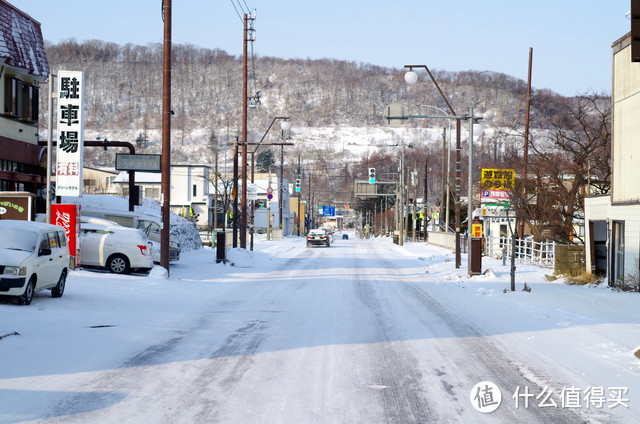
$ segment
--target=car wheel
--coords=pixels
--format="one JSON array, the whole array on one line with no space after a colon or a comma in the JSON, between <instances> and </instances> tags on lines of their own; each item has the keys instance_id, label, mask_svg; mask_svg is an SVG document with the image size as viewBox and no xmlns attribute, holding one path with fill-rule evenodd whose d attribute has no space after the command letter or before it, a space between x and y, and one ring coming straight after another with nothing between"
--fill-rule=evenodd
<instances>
[{"instance_id":1,"label":"car wheel","mask_svg":"<svg viewBox=\"0 0 640 424\"><path fill-rule=\"evenodd\" d=\"M63 270L58 281L57 285L51 289L51 296L54 298L58 298L62 297L63 294L65 289L66 283L67 271Z\"/></svg>"},{"instance_id":2,"label":"car wheel","mask_svg":"<svg viewBox=\"0 0 640 424\"><path fill-rule=\"evenodd\" d=\"M115 255L110 257L107 263L107 267L110 272L118 274L124 274L130 272L130 267L128 259L123 255Z\"/></svg>"},{"instance_id":3,"label":"car wheel","mask_svg":"<svg viewBox=\"0 0 640 424\"><path fill-rule=\"evenodd\" d=\"M23 305L28 305L31 303L35 290L35 286L36 280L34 276L32 276L27 284L27 285L23 294L17 298L18 304Z\"/></svg>"}]
</instances>

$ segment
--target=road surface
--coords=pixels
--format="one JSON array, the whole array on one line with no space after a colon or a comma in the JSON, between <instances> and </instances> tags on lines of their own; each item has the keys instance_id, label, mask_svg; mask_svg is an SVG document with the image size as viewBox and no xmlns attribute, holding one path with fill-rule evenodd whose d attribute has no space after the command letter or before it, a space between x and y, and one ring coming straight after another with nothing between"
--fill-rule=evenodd
<instances>
[{"instance_id":1,"label":"road surface","mask_svg":"<svg viewBox=\"0 0 640 424\"><path fill-rule=\"evenodd\" d=\"M177 319L163 330L154 329L154 342L134 351L96 360L96 369L74 375L52 375L35 378L38 387L56 386L56 395L44 398L34 423L388 423L580 423L597 418L568 408L543 408L533 405L517 407L511 397L516 387L527 387L538 394L544 389L535 384L536 369L528 368L525 374L520 366L527 358L511 357L507 348L443 302L423 282L426 268L414 259L399 256L383 244L353 238L337 241L329 248L320 247L304 248L304 239L298 248L281 254L288 258L261 270L236 268L218 281L226 289L209 294L205 285L190 317ZM475 409L496 403L495 393L488 390L472 393L475 384L488 380L503 389L501 405L495 412L483 413ZM543 376L545 381L553 386L553 377ZM22 422L8 416L4 422ZM171 309L156 312L171 315Z\"/></svg>"}]
</instances>

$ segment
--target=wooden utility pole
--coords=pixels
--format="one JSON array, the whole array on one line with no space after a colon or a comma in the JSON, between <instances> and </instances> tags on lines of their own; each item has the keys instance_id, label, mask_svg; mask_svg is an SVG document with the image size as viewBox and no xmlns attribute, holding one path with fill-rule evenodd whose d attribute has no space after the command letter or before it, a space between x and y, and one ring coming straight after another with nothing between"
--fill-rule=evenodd
<instances>
[{"instance_id":1,"label":"wooden utility pole","mask_svg":"<svg viewBox=\"0 0 640 424\"><path fill-rule=\"evenodd\" d=\"M171 110L171 50L172 44L171 35L172 29L171 25L172 13L172 7L171 0L163 0L164 41L163 44L163 79L162 102L162 135L161 133L162 145L161 169L162 181L161 187L162 195L162 219L163 227L161 233L161 256L160 261L162 266L169 272L170 217L170 179L171 149L170 128L172 111Z\"/></svg>"},{"instance_id":2,"label":"wooden utility pole","mask_svg":"<svg viewBox=\"0 0 640 424\"><path fill-rule=\"evenodd\" d=\"M248 70L247 47L249 39L249 27L248 23L250 18L247 14L244 14L243 25L243 49L242 72L243 77L242 86L242 128L241 132L242 160L242 192L240 209L241 207L240 215L241 219L240 224L240 247L246 249L247 235L247 162L248 158L247 147L247 130L248 108Z\"/></svg>"},{"instance_id":3,"label":"wooden utility pole","mask_svg":"<svg viewBox=\"0 0 640 424\"><path fill-rule=\"evenodd\" d=\"M525 121L523 155L523 163L522 188L521 192L522 200L522 206L523 208L526 201L526 188L528 177L528 158L530 115L531 92L532 72L532 66L533 48L530 47L529 52L528 73ZM520 216L519 237L524 238L525 222L524 217Z\"/></svg>"}]
</instances>

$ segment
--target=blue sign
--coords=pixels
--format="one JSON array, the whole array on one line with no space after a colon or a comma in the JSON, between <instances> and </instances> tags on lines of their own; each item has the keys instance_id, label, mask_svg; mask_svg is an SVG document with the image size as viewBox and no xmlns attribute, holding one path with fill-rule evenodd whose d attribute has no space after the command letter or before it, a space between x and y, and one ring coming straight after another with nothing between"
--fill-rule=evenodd
<instances>
[{"instance_id":1,"label":"blue sign","mask_svg":"<svg viewBox=\"0 0 640 424\"><path fill-rule=\"evenodd\" d=\"M325 216L335 216L335 206L322 206L322 215Z\"/></svg>"}]
</instances>

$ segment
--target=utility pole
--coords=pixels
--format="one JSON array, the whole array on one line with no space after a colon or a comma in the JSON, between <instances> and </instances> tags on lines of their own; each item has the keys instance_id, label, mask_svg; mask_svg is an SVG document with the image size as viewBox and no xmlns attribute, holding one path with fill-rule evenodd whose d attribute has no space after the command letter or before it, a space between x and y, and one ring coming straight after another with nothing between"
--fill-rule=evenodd
<instances>
[{"instance_id":1,"label":"utility pole","mask_svg":"<svg viewBox=\"0 0 640 424\"><path fill-rule=\"evenodd\" d=\"M232 194L233 200L232 215L232 232L233 236L232 247L234 248L238 247L238 221L237 217L238 211L238 167L238 138L237 135L234 139L233 155L234 159L233 166L233 183Z\"/></svg>"},{"instance_id":2,"label":"utility pole","mask_svg":"<svg viewBox=\"0 0 640 424\"><path fill-rule=\"evenodd\" d=\"M301 235L302 219L300 215L301 213L301 191L298 191L298 202L297 206L298 210L297 214L298 218L298 228L297 235L299 236ZM301 184L301 154L299 154L298 160L297 177L300 181L300 186Z\"/></svg>"},{"instance_id":3,"label":"utility pole","mask_svg":"<svg viewBox=\"0 0 640 424\"><path fill-rule=\"evenodd\" d=\"M424 241L427 242L428 240L428 223L429 215L427 207L428 183L428 162L429 161L425 160L424 181L423 205L423 214L424 216L422 220L424 229ZM442 212L442 205L441 207L441 214Z\"/></svg>"},{"instance_id":4,"label":"utility pole","mask_svg":"<svg viewBox=\"0 0 640 424\"><path fill-rule=\"evenodd\" d=\"M313 209L311 191L311 186L312 182L311 177L311 173L309 173L308 180L308 204L306 209L306 213L308 220L307 219L308 224L307 233L313 226L312 224L313 220Z\"/></svg>"},{"instance_id":5,"label":"utility pole","mask_svg":"<svg viewBox=\"0 0 640 424\"><path fill-rule=\"evenodd\" d=\"M171 137L170 131L171 117L173 113L171 110L171 53L172 41L171 37L172 29L172 4L171 0L163 0L162 6L164 26L163 57L163 79L162 102L162 146L161 150L162 154L161 160L162 182L161 186L162 190L162 219L163 227L161 231L161 264L169 273L170 215L170 191Z\"/></svg>"},{"instance_id":6,"label":"utility pole","mask_svg":"<svg viewBox=\"0 0 640 424\"><path fill-rule=\"evenodd\" d=\"M240 228L240 247L246 249L247 237L247 164L248 160L247 143L248 96L248 69L247 46L249 41L253 41L253 25L248 22L254 20L244 13L243 26L243 51L242 72L243 76L242 97L242 125L241 134L242 156L242 184L241 209L240 213L241 217Z\"/></svg>"},{"instance_id":7,"label":"utility pole","mask_svg":"<svg viewBox=\"0 0 640 424\"><path fill-rule=\"evenodd\" d=\"M279 181L278 188L279 194L278 192L279 214L279 229L282 231L281 236L284 236L283 223L283 209L284 181L283 174L284 168L283 164L284 160L284 145L281 145L280 171Z\"/></svg>"},{"instance_id":8,"label":"utility pole","mask_svg":"<svg viewBox=\"0 0 640 424\"><path fill-rule=\"evenodd\" d=\"M441 172L441 193L440 202L439 221L439 225L440 229L448 225L445 221L446 214L445 213L445 207L449 208L447 203L446 205L446 191L448 174L448 170L446 167L445 159L445 155L448 153L446 136L446 128L443 128L443 145L442 149ZM426 196L426 186L425 188L425 198Z\"/></svg>"},{"instance_id":9,"label":"utility pole","mask_svg":"<svg viewBox=\"0 0 640 424\"><path fill-rule=\"evenodd\" d=\"M399 214L400 232L398 245L403 247L404 241L404 235L405 221L404 217L405 197L405 189L404 168L405 146L403 141L402 143L401 155L400 164L400 170L399 168L400 176L400 185L399 189L400 191Z\"/></svg>"},{"instance_id":10,"label":"utility pole","mask_svg":"<svg viewBox=\"0 0 640 424\"><path fill-rule=\"evenodd\" d=\"M527 91L525 119L523 155L523 169L522 182L523 180L522 189L522 205L524 208L524 204L526 197L526 186L528 170L528 158L530 115L531 92L532 66L533 48L529 48L528 74ZM524 219L520 219L519 237L524 237L524 229L525 223Z\"/></svg>"},{"instance_id":11,"label":"utility pole","mask_svg":"<svg viewBox=\"0 0 640 424\"><path fill-rule=\"evenodd\" d=\"M213 221L214 231L217 231L218 223L218 216L217 212L218 208L218 196L219 176L218 172L219 172L218 166L219 158L219 153L217 150L215 153L214 176L214 212Z\"/></svg>"}]
</instances>

